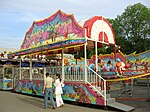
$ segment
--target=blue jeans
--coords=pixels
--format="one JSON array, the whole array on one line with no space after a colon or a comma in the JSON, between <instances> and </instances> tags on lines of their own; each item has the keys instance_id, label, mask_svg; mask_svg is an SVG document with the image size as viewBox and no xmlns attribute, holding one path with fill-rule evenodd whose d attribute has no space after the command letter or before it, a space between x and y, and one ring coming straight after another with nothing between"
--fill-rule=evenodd
<instances>
[{"instance_id":1,"label":"blue jeans","mask_svg":"<svg viewBox=\"0 0 150 112\"><path fill-rule=\"evenodd\" d=\"M48 98L49 96L50 100L52 108L54 107L54 102L52 94L53 94L52 88L45 88L44 97L44 108L46 108L47 110L48 105L47 107L48 102Z\"/></svg>"}]
</instances>

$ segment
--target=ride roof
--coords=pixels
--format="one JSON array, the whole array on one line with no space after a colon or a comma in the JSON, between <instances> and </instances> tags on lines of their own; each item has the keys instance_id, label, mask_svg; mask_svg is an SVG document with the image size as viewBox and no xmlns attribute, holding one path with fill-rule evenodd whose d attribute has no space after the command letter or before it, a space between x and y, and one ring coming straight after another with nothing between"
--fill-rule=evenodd
<instances>
[{"instance_id":1,"label":"ride roof","mask_svg":"<svg viewBox=\"0 0 150 112\"><path fill-rule=\"evenodd\" d=\"M38 21L34 21L32 25L26 33L23 41L21 45L20 50L12 53L9 53L8 56L11 57L24 55L35 54L44 54L57 53L61 53L63 48L65 48L65 52L75 52L75 51L83 49L83 45L88 41L96 41L102 44L111 45L116 45L114 34L112 30L111 26L107 20L101 16L95 16L85 21L84 21L82 25L77 22L72 14L67 14L59 10L51 16L43 20ZM91 45L92 47L95 45Z\"/></svg>"}]
</instances>

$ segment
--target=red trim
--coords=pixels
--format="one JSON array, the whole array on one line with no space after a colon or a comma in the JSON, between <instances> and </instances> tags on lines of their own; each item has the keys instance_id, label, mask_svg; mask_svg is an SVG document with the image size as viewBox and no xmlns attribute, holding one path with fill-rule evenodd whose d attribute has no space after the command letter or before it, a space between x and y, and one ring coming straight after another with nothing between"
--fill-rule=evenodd
<instances>
[{"instance_id":1,"label":"red trim","mask_svg":"<svg viewBox=\"0 0 150 112\"><path fill-rule=\"evenodd\" d=\"M84 46L80 46L80 50L83 50L84 48Z\"/></svg>"},{"instance_id":2,"label":"red trim","mask_svg":"<svg viewBox=\"0 0 150 112\"><path fill-rule=\"evenodd\" d=\"M112 32L114 40L115 45L116 44L116 40L115 37L114 32L111 25L110 24L107 19L103 18L103 19L109 26Z\"/></svg>"},{"instance_id":3,"label":"red trim","mask_svg":"<svg viewBox=\"0 0 150 112\"><path fill-rule=\"evenodd\" d=\"M150 98L116 98L116 100L133 100L131 101L136 100L150 100Z\"/></svg>"},{"instance_id":4,"label":"red trim","mask_svg":"<svg viewBox=\"0 0 150 112\"><path fill-rule=\"evenodd\" d=\"M100 20L102 20L102 16L95 16L91 18L84 23L84 26L87 30L87 35L90 39L91 37L91 30L93 25L95 21Z\"/></svg>"},{"instance_id":5,"label":"red trim","mask_svg":"<svg viewBox=\"0 0 150 112\"><path fill-rule=\"evenodd\" d=\"M58 50L57 53L62 53L62 50Z\"/></svg>"},{"instance_id":6,"label":"red trim","mask_svg":"<svg viewBox=\"0 0 150 112\"><path fill-rule=\"evenodd\" d=\"M74 52L74 47L70 48L68 48L68 52Z\"/></svg>"},{"instance_id":7,"label":"red trim","mask_svg":"<svg viewBox=\"0 0 150 112\"><path fill-rule=\"evenodd\" d=\"M109 26L112 32L114 41L114 44L116 44L116 39L115 41L114 33L110 24L106 19L101 16L95 16L86 21L85 22L83 26L85 29L86 27L86 30L87 34L86 34L88 38L91 38L91 30L94 23L95 22L98 20L102 20L103 18L103 21L107 23ZM106 40L107 42L107 39Z\"/></svg>"},{"instance_id":8,"label":"red trim","mask_svg":"<svg viewBox=\"0 0 150 112\"><path fill-rule=\"evenodd\" d=\"M107 43L109 43L107 34L105 32L101 31L99 34L99 41L103 42L103 41ZM104 41L103 38L103 34L104 36Z\"/></svg>"}]
</instances>

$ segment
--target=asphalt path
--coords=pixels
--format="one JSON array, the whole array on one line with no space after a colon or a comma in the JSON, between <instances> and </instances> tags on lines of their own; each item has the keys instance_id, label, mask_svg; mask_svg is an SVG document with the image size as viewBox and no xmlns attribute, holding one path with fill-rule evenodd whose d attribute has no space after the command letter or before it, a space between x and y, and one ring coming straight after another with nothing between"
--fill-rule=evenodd
<instances>
[{"instance_id":1,"label":"asphalt path","mask_svg":"<svg viewBox=\"0 0 150 112\"><path fill-rule=\"evenodd\" d=\"M107 109L101 106L93 106L85 104L78 104L71 102L66 102L65 100L65 104L64 107L57 108L55 109L51 109L49 103L48 109L44 109L44 101L43 97L34 97L30 95L22 94L15 93L10 91L1 91L0 89L0 112L119 112L121 111L108 107ZM135 99L134 96L137 98L142 96L146 98L147 94L146 93L147 89L144 85L144 87L139 86L134 88L135 89L134 91L139 94L135 94L135 92L132 98L131 96L130 99L117 100L118 102L135 107L135 110L132 112L150 112L150 100L147 101ZM118 93L118 91L113 91L112 97L113 96L116 96L114 94ZM126 98L125 95L124 98Z\"/></svg>"},{"instance_id":2,"label":"asphalt path","mask_svg":"<svg viewBox=\"0 0 150 112\"><path fill-rule=\"evenodd\" d=\"M27 95L15 93L7 91L0 91L0 112L108 112L117 111L115 110L106 110L103 108L99 108L98 106L96 107L90 107L85 105L71 104L65 102L65 103L64 107L60 107L55 109L51 109L49 103L48 109L44 109L43 106L44 108L44 102L43 104L44 99L43 98L35 97Z\"/></svg>"}]
</instances>

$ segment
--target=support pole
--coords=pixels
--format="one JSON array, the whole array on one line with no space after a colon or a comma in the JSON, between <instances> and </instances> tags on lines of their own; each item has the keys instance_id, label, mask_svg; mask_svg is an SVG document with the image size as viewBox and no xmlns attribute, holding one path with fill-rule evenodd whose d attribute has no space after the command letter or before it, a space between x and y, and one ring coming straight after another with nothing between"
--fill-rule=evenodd
<instances>
[{"instance_id":1,"label":"support pole","mask_svg":"<svg viewBox=\"0 0 150 112\"><path fill-rule=\"evenodd\" d=\"M116 64L116 47L118 46L114 45L114 61Z\"/></svg>"},{"instance_id":2,"label":"support pole","mask_svg":"<svg viewBox=\"0 0 150 112\"><path fill-rule=\"evenodd\" d=\"M14 72L15 67L13 65L12 70L12 77L11 75L12 81L12 86L13 90L15 86L15 76L14 78L15 74L15 70Z\"/></svg>"},{"instance_id":3,"label":"support pole","mask_svg":"<svg viewBox=\"0 0 150 112\"><path fill-rule=\"evenodd\" d=\"M87 81L87 66L86 68L87 64L87 54L86 49L87 51L86 47L87 45L87 41L84 45L84 66L85 70L84 68L85 72L84 70L85 78L85 84Z\"/></svg>"},{"instance_id":4,"label":"support pole","mask_svg":"<svg viewBox=\"0 0 150 112\"><path fill-rule=\"evenodd\" d=\"M5 76L5 67L3 65L3 77L2 86L2 90L4 88L4 84Z\"/></svg>"},{"instance_id":5,"label":"support pole","mask_svg":"<svg viewBox=\"0 0 150 112\"><path fill-rule=\"evenodd\" d=\"M46 75L45 74L47 73L46 69L48 68L44 68L44 74L42 75L44 75L43 79L45 80L46 79Z\"/></svg>"},{"instance_id":6,"label":"support pole","mask_svg":"<svg viewBox=\"0 0 150 112\"><path fill-rule=\"evenodd\" d=\"M150 101L150 83L149 76L147 76L147 101Z\"/></svg>"},{"instance_id":7,"label":"support pole","mask_svg":"<svg viewBox=\"0 0 150 112\"><path fill-rule=\"evenodd\" d=\"M30 55L30 81L32 81L32 55Z\"/></svg>"},{"instance_id":8,"label":"support pole","mask_svg":"<svg viewBox=\"0 0 150 112\"><path fill-rule=\"evenodd\" d=\"M98 59L97 46L97 41L95 41L95 50L96 60L95 60L96 72L98 71Z\"/></svg>"},{"instance_id":9,"label":"support pole","mask_svg":"<svg viewBox=\"0 0 150 112\"><path fill-rule=\"evenodd\" d=\"M98 59L97 46L97 41L95 41L95 56L96 54L95 59L96 57L95 62L95 70L97 74L98 72ZM94 76L95 74L94 79L96 84L98 85L99 79L98 81L98 77L95 73Z\"/></svg>"},{"instance_id":10,"label":"support pole","mask_svg":"<svg viewBox=\"0 0 150 112\"><path fill-rule=\"evenodd\" d=\"M21 70L22 72L21 68L22 69L21 65L22 61L21 62L21 57L20 57L19 70L19 79L20 81L22 76L20 75L22 75Z\"/></svg>"},{"instance_id":11,"label":"support pole","mask_svg":"<svg viewBox=\"0 0 150 112\"><path fill-rule=\"evenodd\" d=\"M62 60L62 81L66 80L65 79L64 68L64 48L63 46L61 58Z\"/></svg>"}]
</instances>

